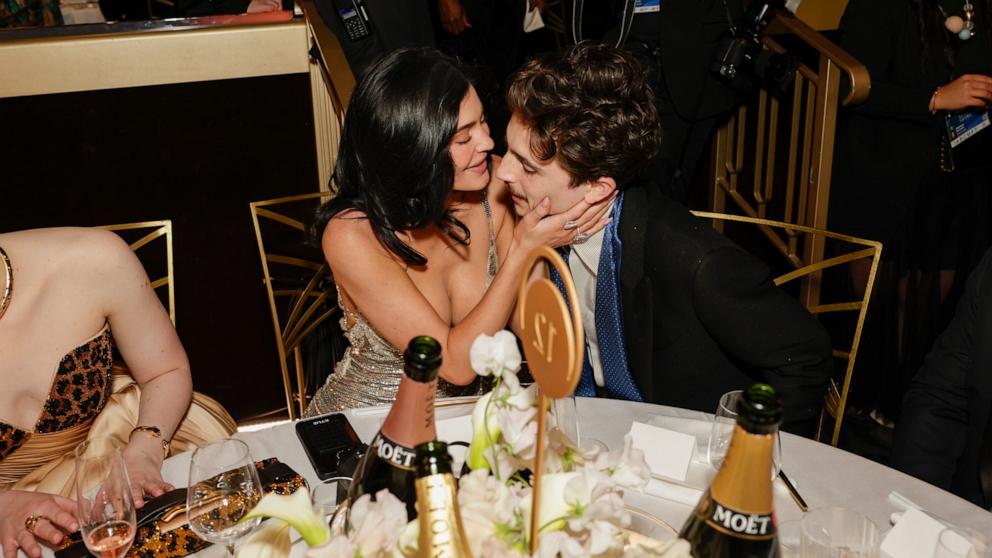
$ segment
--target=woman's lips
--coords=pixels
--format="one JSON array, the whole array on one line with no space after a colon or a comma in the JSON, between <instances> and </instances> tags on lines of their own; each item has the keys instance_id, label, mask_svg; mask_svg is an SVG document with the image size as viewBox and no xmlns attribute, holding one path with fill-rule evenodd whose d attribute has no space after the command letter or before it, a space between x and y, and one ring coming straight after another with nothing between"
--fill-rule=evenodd
<instances>
[{"instance_id":1,"label":"woman's lips","mask_svg":"<svg viewBox=\"0 0 992 558\"><path fill-rule=\"evenodd\" d=\"M487 171L487 159L482 159L480 162L468 168L467 170L478 173L481 173Z\"/></svg>"}]
</instances>

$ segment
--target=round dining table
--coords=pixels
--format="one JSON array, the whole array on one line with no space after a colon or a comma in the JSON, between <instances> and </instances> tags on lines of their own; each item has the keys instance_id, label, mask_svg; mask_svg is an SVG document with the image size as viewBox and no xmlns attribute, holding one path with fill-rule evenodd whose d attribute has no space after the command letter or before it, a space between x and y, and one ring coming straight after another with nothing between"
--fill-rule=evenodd
<instances>
[{"instance_id":1,"label":"round dining table","mask_svg":"<svg viewBox=\"0 0 992 558\"><path fill-rule=\"evenodd\" d=\"M826 444L786 433L781 434L782 467L810 508L840 506L856 510L873 520L882 532L888 531L893 514L904 511L907 502L942 520L992 534L992 513L950 493L888 467ZM714 417L707 413L636 402L578 397L575 406L581 445L602 444L611 449L622 449L624 437L636 421L696 437L696 448L684 481L674 482L653 479L652 483L670 484L672 489L651 490L647 493L626 493L625 503L654 515L678 530L694 507L685 497L707 487L715 472L707 459L707 442ZM307 479L312 487L320 482L299 441L292 422L285 422L259 430L235 434L248 444L255 460L276 456ZM439 400L436 410L438 438L447 441L467 441L471 433L469 419L474 401L470 399ZM371 440L390 409L386 406L348 410L345 414L363 441ZM803 513L781 481L775 481L775 508L779 523L800 519ZM186 486L190 456L189 452L168 458L163 466L163 477L177 486ZM223 547L214 546L200 552L200 556L224 556ZM303 556L302 544L294 544L293 556Z\"/></svg>"}]
</instances>

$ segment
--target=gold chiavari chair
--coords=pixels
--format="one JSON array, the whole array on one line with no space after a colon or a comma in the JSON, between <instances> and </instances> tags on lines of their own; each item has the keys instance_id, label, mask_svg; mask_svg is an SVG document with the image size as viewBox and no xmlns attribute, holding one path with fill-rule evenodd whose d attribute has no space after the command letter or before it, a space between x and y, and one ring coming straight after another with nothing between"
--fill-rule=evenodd
<instances>
[{"instance_id":1,"label":"gold chiavari chair","mask_svg":"<svg viewBox=\"0 0 992 558\"><path fill-rule=\"evenodd\" d=\"M160 220L123 224L108 225L97 227L115 232L127 241L141 262L149 276L152 289L157 292L168 312L174 326L176 322L174 279L172 220ZM153 242L160 238L163 242Z\"/></svg>"},{"instance_id":2,"label":"gold chiavari chair","mask_svg":"<svg viewBox=\"0 0 992 558\"><path fill-rule=\"evenodd\" d=\"M306 243L307 225L322 198L328 198L330 194L318 192L254 202L250 206L275 335L289 416L294 419L302 415L312 395L308 393L304 359L303 343L324 321L332 317L338 310L335 291L328 267L319 249ZM294 374L289 373L291 360Z\"/></svg>"},{"instance_id":3,"label":"gold chiavari chair","mask_svg":"<svg viewBox=\"0 0 992 558\"><path fill-rule=\"evenodd\" d=\"M810 283L816 283L814 290L821 294L812 302L805 304L807 310L823 322L831 334L835 361L839 364L828 386L815 437L820 441L827 430L832 430L829 438L832 445L838 444L862 331L881 255L882 245L878 242L844 235L821 229L758 218L718 213L693 211L698 218L712 221L715 227L720 224L725 231L734 223L740 223L769 237L784 238L791 249L786 251L790 256L784 259L789 270L773 279L776 285L787 289L797 282L802 284L801 292L810 290ZM847 274L847 264L860 260L870 261L870 271L866 287L862 296L855 295L853 300L846 299L846 295L834 295L843 300L825 302L823 298L831 298L831 293L820 288L825 273L833 272ZM825 246L825 256L819 259L803 257L802 247L815 245Z\"/></svg>"}]
</instances>

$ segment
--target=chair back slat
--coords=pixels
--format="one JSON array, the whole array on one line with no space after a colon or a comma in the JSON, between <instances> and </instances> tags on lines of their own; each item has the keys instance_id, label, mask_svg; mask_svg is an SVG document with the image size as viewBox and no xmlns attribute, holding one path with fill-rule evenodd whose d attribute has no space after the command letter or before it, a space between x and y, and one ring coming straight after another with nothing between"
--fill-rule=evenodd
<instances>
[{"instance_id":1,"label":"chair back slat","mask_svg":"<svg viewBox=\"0 0 992 558\"><path fill-rule=\"evenodd\" d=\"M176 325L172 224L171 220L153 221L108 225L97 227L115 232L125 240L141 262L149 276L156 276L160 278L151 281L151 288L159 294L173 324ZM161 238L165 241L161 244L152 242ZM141 236L135 236L147 230L149 231Z\"/></svg>"},{"instance_id":2,"label":"chair back slat","mask_svg":"<svg viewBox=\"0 0 992 558\"><path fill-rule=\"evenodd\" d=\"M291 419L299 418L305 410L311 396L308 389L302 345L318 327L338 312L330 271L319 249L305 242L308 228L306 223L323 200L330 198L328 193L316 192L249 203L276 342L288 413Z\"/></svg>"},{"instance_id":3,"label":"chair back slat","mask_svg":"<svg viewBox=\"0 0 992 558\"><path fill-rule=\"evenodd\" d=\"M857 238L813 227L748 216L699 211L693 213L699 218L712 221L714 228L730 237L729 224L734 223L754 229L764 236L771 230L778 239L785 239L797 249L791 258L781 258L779 253L773 255L776 264L795 268L779 275L773 281L776 285L787 286L798 279L799 300L810 313L822 321L829 316L853 316L843 327L826 327L831 334L833 347L832 355L839 363L825 395L816 435L819 440L826 432L828 417L834 421L829 437L831 445L838 445L862 332L880 259L882 247L879 242ZM826 301L820 300L826 296L820 285L827 270L840 270L846 273L847 263L870 259L871 265L865 293L855 300ZM816 298L803 297L802 293L811 292L810 284L815 284ZM826 253L837 254L825 258Z\"/></svg>"}]
</instances>

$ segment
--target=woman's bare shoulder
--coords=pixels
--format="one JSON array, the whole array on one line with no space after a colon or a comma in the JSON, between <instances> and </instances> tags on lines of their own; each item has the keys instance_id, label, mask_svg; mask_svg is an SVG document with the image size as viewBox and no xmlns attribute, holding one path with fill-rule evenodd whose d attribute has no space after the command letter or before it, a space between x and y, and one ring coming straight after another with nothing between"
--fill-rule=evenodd
<instances>
[{"instance_id":1,"label":"woman's bare shoulder","mask_svg":"<svg viewBox=\"0 0 992 558\"><path fill-rule=\"evenodd\" d=\"M114 232L98 228L74 227L56 227L19 231L0 236L33 254L41 256L48 264L57 266L68 265L78 269L86 269L94 265L117 263L134 260L135 256L126 242Z\"/></svg>"},{"instance_id":2,"label":"woman's bare shoulder","mask_svg":"<svg viewBox=\"0 0 992 558\"><path fill-rule=\"evenodd\" d=\"M371 250L382 250L381 246L365 214L357 210L348 210L337 215L329 221L322 234L321 243L325 255L333 266L334 260L351 258L361 254L367 254Z\"/></svg>"}]
</instances>

